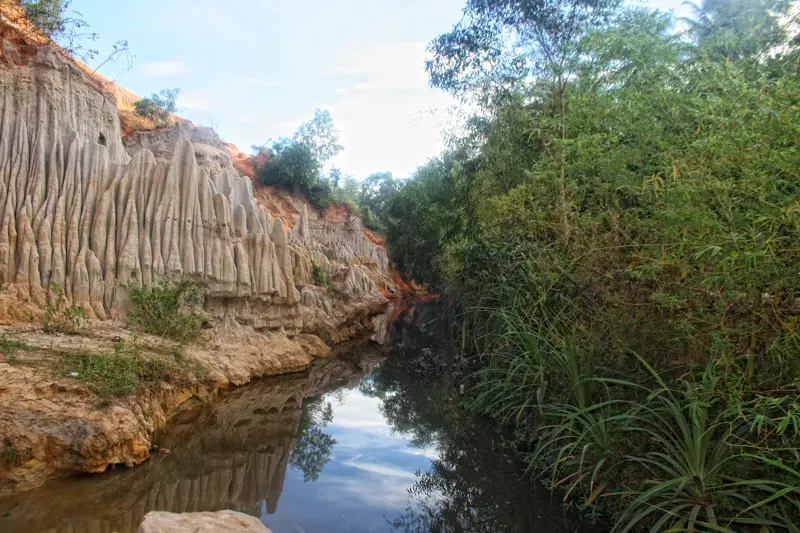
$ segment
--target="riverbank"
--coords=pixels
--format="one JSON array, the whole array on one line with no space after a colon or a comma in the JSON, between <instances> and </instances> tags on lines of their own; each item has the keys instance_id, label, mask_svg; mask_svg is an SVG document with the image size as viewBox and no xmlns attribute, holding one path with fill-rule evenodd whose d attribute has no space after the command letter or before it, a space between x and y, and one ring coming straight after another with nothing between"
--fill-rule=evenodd
<instances>
[{"instance_id":1,"label":"riverbank","mask_svg":"<svg viewBox=\"0 0 800 533\"><path fill-rule=\"evenodd\" d=\"M316 359L302 372L255 379L244 387L219 389L217 394L203 403L191 401L168 424L150 437L154 446L151 459L135 469L120 468L102 474L56 481L45 487L0 502L0 528L5 532L52 531L135 532L147 511L156 509L177 512L213 511L224 509L244 510L257 516L262 501L271 513L276 509L282 492L290 458L303 423L303 405L306 400L343 387L351 387L363 380L384 357L385 349L365 339L341 346L326 357Z\"/></svg>"},{"instance_id":2,"label":"riverbank","mask_svg":"<svg viewBox=\"0 0 800 533\"><path fill-rule=\"evenodd\" d=\"M327 356L331 349L314 335L237 335L234 330L225 335L210 334L200 342L186 346L145 335L136 336L103 324L95 324L86 334L79 336L47 334L40 331L19 331L4 335L4 354L0 363L0 434L3 440L3 468L0 477L0 497L32 489L50 480L83 472L101 472L114 465L135 466L148 459L153 451L152 435L185 409L212 400L230 387L243 385L258 377L303 371L315 358ZM111 388L127 368L114 368L131 360L143 366L136 376L146 372L129 393L120 395ZM127 355L116 357L121 344ZM127 358L135 349L135 359Z\"/></svg>"}]
</instances>

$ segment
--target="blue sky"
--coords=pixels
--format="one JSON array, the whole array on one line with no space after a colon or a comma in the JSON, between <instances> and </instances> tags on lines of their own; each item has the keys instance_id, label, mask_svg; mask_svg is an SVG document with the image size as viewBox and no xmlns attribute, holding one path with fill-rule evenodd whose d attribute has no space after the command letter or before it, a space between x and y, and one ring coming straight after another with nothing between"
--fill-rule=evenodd
<instances>
[{"instance_id":1,"label":"blue sky","mask_svg":"<svg viewBox=\"0 0 800 533\"><path fill-rule=\"evenodd\" d=\"M428 87L424 66L426 43L458 21L464 0L128 0L73 0L71 8L78 11L100 37L95 47L102 51L92 67L102 60L116 40L127 39L134 57L130 71L124 59L104 66L99 72L142 97L164 88L181 87L178 114L204 126L214 125L223 138L243 150L272 138L291 135L300 123L312 117L316 108L328 108L341 131L344 150L334 163L360 180L372 172L388 170L403 178L442 149L441 129L446 125L453 103L449 96ZM651 4L667 10L680 6L680 0L651 0Z\"/></svg>"}]
</instances>

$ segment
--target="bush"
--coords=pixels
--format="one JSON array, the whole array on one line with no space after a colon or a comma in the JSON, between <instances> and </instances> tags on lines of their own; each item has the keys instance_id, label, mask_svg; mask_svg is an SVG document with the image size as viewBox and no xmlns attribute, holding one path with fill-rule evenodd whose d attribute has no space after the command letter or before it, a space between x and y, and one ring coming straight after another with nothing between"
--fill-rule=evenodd
<instances>
[{"instance_id":1,"label":"bush","mask_svg":"<svg viewBox=\"0 0 800 533\"><path fill-rule=\"evenodd\" d=\"M68 305L64 293L63 289L54 283L51 283L51 293L46 303L45 313L43 319L43 329L47 332L54 332L72 334L78 334L83 328L86 321L85 311L82 306L72 305Z\"/></svg>"},{"instance_id":2,"label":"bush","mask_svg":"<svg viewBox=\"0 0 800 533\"><path fill-rule=\"evenodd\" d=\"M88 41L96 41L98 36L94 33L86 32L85 28L89 25L81 18L81 14L70 10L71 0L23 0L19 3L23 8L27 17L30 21L68 53L82 60L87 61L96 57L98 51L84 47L83 42Z\"/></svg>"},{"instance_id":3,"label":"bush","mask_svg":"<svg viewBox=\"0 0 800 533\"><path fill-rule=\"evenodd\" d=\"M194 284L182 280L182 282L162 282L152 287L129 286L131 306L127 313L128 320L139 327L147 333L175 340L182 343L192 341L198 337L202 328L203 318L193 310L202 302L199 288Z\"/></svg>"},{"instance_id":4,"label":"bush","mask_svg":"<svg viewBox=\"0 0 800 533\"><path fill-rule=\"evenodd\" d=\"M323 171L327 162L343 149L338 143L339 134L328 111L316 110L314 118L300 126L292 138L282 138L273 141L266 147L253 146L257 150L267 149L268 158L264 165L256 169L256 179L261 184L278 187L305 195L314 207L321 211L327 208L332 200L332 189L330 181L323 177ZM338 170L331 170L334 184L338 179Z\"/></svg>"},{"instance_id":5,"label":"bush","mask_svg":"<svg viewBox=\"0 0 800 533\"><path fill-rule=\"evenodd\" d=\"M171 124L171 115L177 111L177 106L176 101L180 91L179 87L174 89L164 89L159 92L134 103L134 109L136 114L140 116L154 121L157 126L164 127Z\"/></svg>"},{"instance_id":6,"label":"bush","mask_svg":"<svg viewBox=\"0 0 800 533\"><path fill-rule=\"evenodd\" d=\"M330 287L332 285L329 272L324 268L319 266L315 263L312 263L312 278L315 285L325 287Z\"/></svg>"},{"instance_id":7,"label":"bush","mask_svg":"<svg viewBox=\"0 0 800 533\"><path fill-rule=\"evenodd\" d=\"M135 340L129 344L123 340L117 341L112 354L92 354L86 353L63 355L59 361L59 369L62 375L86 382L94 393L102 397L123 396L132 392L141 385L150 385L169 380L180 373L175 361L142 357Z\"/></svg>"},{"instance_id":8,"label":"bush","mask_svg":"<svg viewBox=\"0 0 800 533\"><path fill-rule=\"evenodd\" d=\"M27 348L26 344L20 341L8 337L6 333L0 333L0 352L4 357L6 363L12 364L17 362L16 354L18 350Z\"/></svg>"}]
</instances>

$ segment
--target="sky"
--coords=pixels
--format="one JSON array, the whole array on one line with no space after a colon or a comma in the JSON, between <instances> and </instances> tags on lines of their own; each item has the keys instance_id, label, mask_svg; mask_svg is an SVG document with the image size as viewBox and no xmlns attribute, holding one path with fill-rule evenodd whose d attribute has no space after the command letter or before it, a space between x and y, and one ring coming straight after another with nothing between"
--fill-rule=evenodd
<instances>
[{"instance_id":1,"label":"sky","mask_svg":"<svg viewBox=\"0 0 800 533\"><path fill-rule=\"evenodd\" d=\"M430 88L424 68L427 42L457 23L466 0L116 0L73 0L70 9L77 11L99 37L92 47L101 51L96 60L88 62L95 67L107 57L115 40L128 40L132 59L119 56L98 71L136 94L146 96L165 88L181 88L177 114L204 126L212 126L226 141L235 143L242 151L282 136L291 136L301 123L313 117L315 108L328 109L341 133L342 152L332 163L359 180L374 172L391 171L396 177L406 177L443 148L442 132L456 103L443 92ZM650 0L650 5L666 10L680 7L680 0Z\"/></svg>"}]
</instances>

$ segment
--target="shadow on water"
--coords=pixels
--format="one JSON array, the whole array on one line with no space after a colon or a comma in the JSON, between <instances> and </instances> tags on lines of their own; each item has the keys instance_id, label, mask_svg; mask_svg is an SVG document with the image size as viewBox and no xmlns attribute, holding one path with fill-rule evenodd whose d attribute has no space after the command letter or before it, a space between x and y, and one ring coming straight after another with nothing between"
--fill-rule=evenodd
<instances>
[{"instance_id":1,"label":"shadow on water","mask_svg":"<svg viewBox=\"0 0 800 533\"><path fill-rule=\"evenodd\" d=\"M304 373L265 379L228 392L216 402L184 411L154 441L170 453L157 453L143 466L59 482L0 504L0 530L5 533L36 532L135 533L144 515L151 510L186 512L233 509L260 517L276 533L325 531L329 533L393 531L406 532L510 532L565 533L588 531L566 516L559 503L524 475L524 466L504 444L503 434L496 426L469 413L449 368L446 326L434 305L408 309L393 327L388 355L385 350L367 342L354 343L333 357L317 361Z\"/></svg>"},{"instance_id":2,"label":"shadow on water","mask_svg":"<svg viewBox=\"0 0 800 533\"><path fill-rule=\"evenodd\" d=\"M392 428L409 436L411 445L421 447L434 446L437 454L428 471L418 473L417 481L410 490L409 508L390 522L396 530L408 532L509 532L563 533L597 531L582 525L579 520L566 514L558 499L525 474L525 466L507 444L503 433L493 422L476 416L468 410L466 401L460 392L458 378L452 375L452 349L442 341L448 338L447 325L441 318L436 304L425 304L406 312L394 326L388 357L361 386L364 393L382 398L384 416Z\"/></svg>"}]
</instances>

